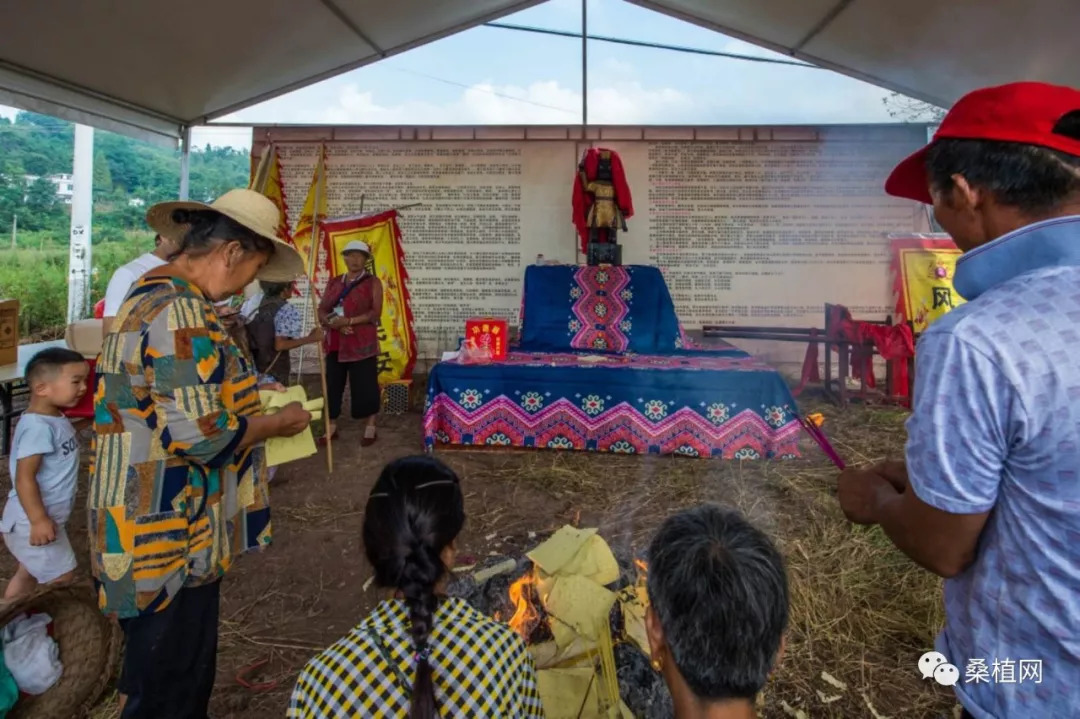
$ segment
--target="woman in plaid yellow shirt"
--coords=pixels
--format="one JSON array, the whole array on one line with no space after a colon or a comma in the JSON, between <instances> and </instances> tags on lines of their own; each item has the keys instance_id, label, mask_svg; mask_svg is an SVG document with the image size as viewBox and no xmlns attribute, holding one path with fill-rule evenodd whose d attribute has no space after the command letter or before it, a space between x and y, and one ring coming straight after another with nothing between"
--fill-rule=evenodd
<instances>
[{"instance_id":1,"label":"woman in plaid yellow shirt","mask_svg":"<svg viewBox=\"0 0 1080 719\"><path fill-rule=\"evenodd\" d=\"M442 596L443 582L455 558L455 540L464 525L464 501L457 476L438 460L428 457L408 457L391 462L383 471L371 493L365 511L363 534L366 554L375 571L376 585L396 591L394 598L386 600L346 636L307 663L297 680L286 716L295 719L374 717L405 717L423 719L458 717L528 719L544 717L537 689L534 665L522 639L509 628L472 609L464 600Z\"/></svg>"}]
</instances>

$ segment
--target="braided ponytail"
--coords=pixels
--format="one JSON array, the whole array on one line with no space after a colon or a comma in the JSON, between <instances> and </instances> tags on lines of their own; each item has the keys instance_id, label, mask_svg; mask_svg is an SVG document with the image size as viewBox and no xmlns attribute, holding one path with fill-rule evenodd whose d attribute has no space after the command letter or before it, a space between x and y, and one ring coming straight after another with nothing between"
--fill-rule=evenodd
<instances>
[{"instance_id":1,"label":"braided ponytail","mask_svg":"<svg viewBox=\"0 0 1080 719\"><path fill-rule=\"evenodd\" d=\"M366 508L363 532L366 554L375 571L375 583L381 587L396 588L402 595L408 611L415 658L416 671L410 704L410 719L437 719L438 715L429 642L438 602L436 587L447 571L441 559L442 552L459 534L464 523L463 499L457 476L446 466L434 458L421 456L399 459L386 466L372 491Z\"/></svg>"}]
</instances>

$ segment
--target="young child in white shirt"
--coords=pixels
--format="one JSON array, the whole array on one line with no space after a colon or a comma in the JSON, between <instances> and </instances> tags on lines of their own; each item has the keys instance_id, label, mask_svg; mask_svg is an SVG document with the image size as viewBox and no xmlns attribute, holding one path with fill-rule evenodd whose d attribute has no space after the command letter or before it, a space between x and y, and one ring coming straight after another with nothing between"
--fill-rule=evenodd
<instances>
[{"instance_id":1,"label":"young child in white shirt","mask_svg":"<svg viewBox=\"0 0 1080 719\"><path fill-rule=\"evenodd\" d=\"M74 505L79 467L79 443L75 428L61 410L75 406L87 391L88 366L81 354L65 348L49 348L37 353L26 366L25 378L31 392L29 407L21 416L16 427L10 458L10 473L13 485L0 521L4 543L20 564L8 584L3 598L10 599L30 593L40 584L60 583L72 579L76 565L76 559L64 527Z\"/></svg>"}]
</instances>

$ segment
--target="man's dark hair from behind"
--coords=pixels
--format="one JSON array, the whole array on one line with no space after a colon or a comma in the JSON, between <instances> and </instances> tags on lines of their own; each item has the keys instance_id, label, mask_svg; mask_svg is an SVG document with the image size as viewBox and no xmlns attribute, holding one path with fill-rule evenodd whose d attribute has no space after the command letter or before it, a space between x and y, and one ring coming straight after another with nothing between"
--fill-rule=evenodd
<instances>
[{"instance_id":1,"label":"man's dark hair from behind","mask_svg":"<svg viewBox=\"0 0 1080 719\"><path fill-rule=\"evenodd\" d=\"M268 282L260 281L260 287L263 292L264 297L269 298L275 298L283 296L286 292L292 286L292 282Z\"/></svg>"},{"instance_id":2,"label":"man's dark hair from behind","mask_svg":"<svg viewBox=\"0 0 1080 719\"><path fill-rule=\"evenodd\" d=\"M53 379L64 366L71 364L80 364L86 361L82 354L66 348L47 348L35 354L26 366L24 373L27 383L31 384L38 381L47 381Z\"/></svg>"},{"instance_id":3,"label":"man's dark hair from behind","mask_svg":"<svg viewBox=\"0 0 1080 719\"><path fill-rule=\"evenodd\" d=\"M1011 142L943 138L934 142L927 150L926 165L931 187L938 192L948 192L953 186L953 175L963 175L973 188L988 190L999 203L1017 208L1026 215L1036 217L1051 213L1066 201L1080 193L1080 157L1038 146ZM1066 114L1055 125L1053 133L1080 140L1080 109Z\"/></svg>"},{"instance_id":4,"label":"man's dark hair from behind","mask_svg":"<svg viewBox=\"0 0 1080 719\"><path fill-rule=\"evenodd\" d=\"M676 667L694 694L704 700L753 699L766 683L776 661L787 625L789 597L784 561L771 539L736 512L713 505L705 505L678 513L664 522L649 548L648 593Z\"/></svg>"}]
</instances>

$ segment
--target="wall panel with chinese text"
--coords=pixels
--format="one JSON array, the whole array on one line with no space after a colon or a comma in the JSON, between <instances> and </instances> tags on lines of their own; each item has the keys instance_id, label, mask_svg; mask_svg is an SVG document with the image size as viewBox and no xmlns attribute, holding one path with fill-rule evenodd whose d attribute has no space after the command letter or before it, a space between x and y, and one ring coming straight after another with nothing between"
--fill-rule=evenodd
<instances>
[{"instance_id":1,"label":"wall panel with chinese text","mask_svg":"<svg viewBox=\"0 0 1080 719\"><path fill-rule=\"evenodd\" d=\"M573 263L576 245L570 218L570 192L577 156L590 143L620 152L637 210L622 241L624 262L658 265L666 275L684 325L691 330L707 323L821 327L824 302L846 304L858 318L881 319L893 306L888 233L927 230L925 209L886 197L880 188L891 166L925 141L925 127L912 125L803 128L591 128L586 139L579 128L255 128L253 150L257 156L268 137L278 145L293 223L307 191L319 141L327 143L330 213L338 217L402 206L401 220L421 357L431 357L455 344L470 316L501 316L516 324L524 268L538 257ZM752 343L745 347L778 362L796 362L802 347Z\"/></svg>"}]
</instances>

